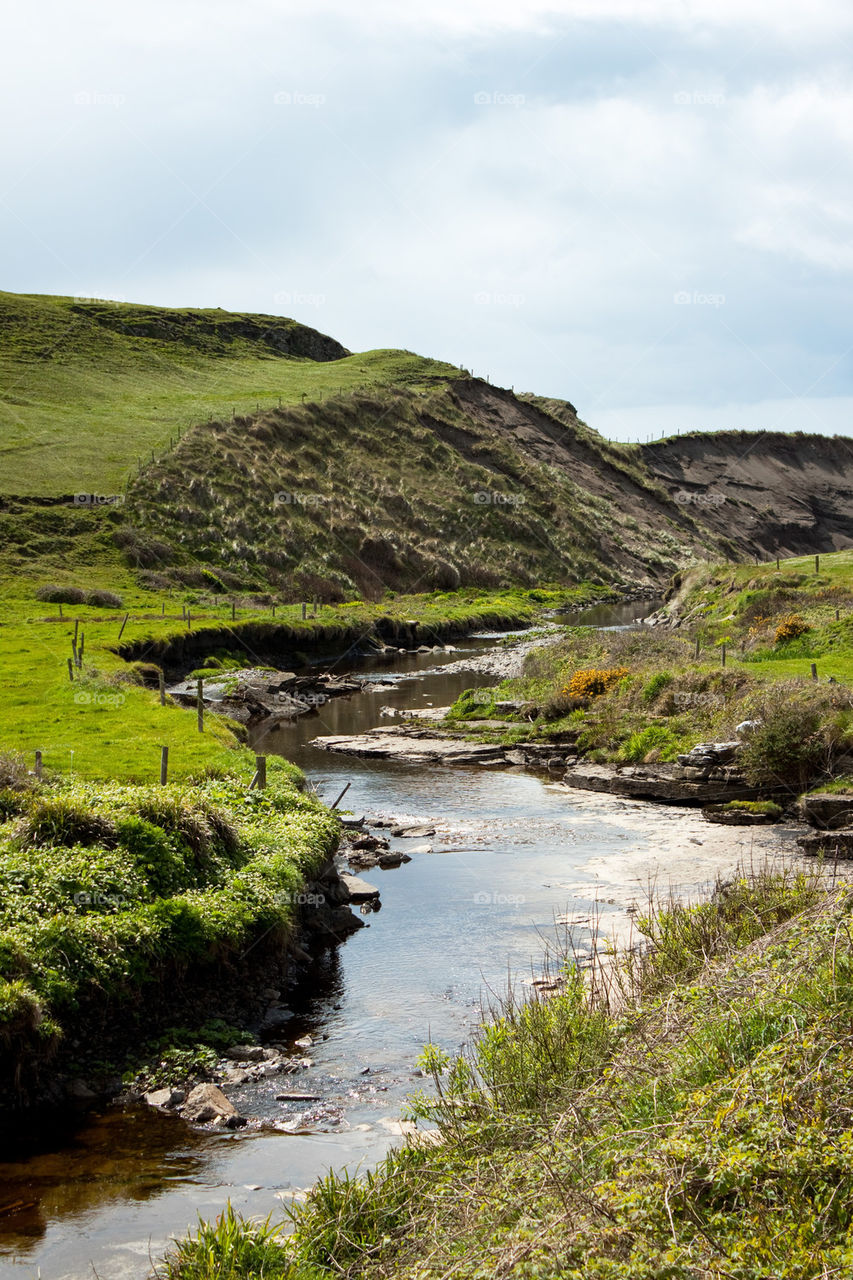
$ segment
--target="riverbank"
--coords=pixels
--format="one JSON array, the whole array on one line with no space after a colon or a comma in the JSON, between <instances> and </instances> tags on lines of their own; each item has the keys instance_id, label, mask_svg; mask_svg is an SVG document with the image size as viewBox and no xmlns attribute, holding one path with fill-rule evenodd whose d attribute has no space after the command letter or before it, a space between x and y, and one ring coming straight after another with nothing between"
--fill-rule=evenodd
<instances>
[{"instance_id":1,"label":"riverbank","mask_svg":"<svg viewBox=\"0 0 853 1280\"><path fill-rule=\"evenodd\" d=\"M46 1104L91 1103L122 1091L122 1071L151 1052L218 1047L242 1038L256 1011L257 992L274 978L283 983L309 936L328 947L359 926L332 860L341 831L337 818L302 790L300 773L284 762L270 761L266 790L251 790L239 774L158 788L68 781L36 783L13 757L0 759L5 786L0 793L0 932L2 968L0 975L0 1108L10 1112ZM227 1024L222 1014L238 1010L239 1025ZM187 1052L185 1066L193 1067L193 1052Z\"/></svg>"},{"instance_id":2,"label":"riverbank","mask_svg":"<svg viewBox=\"0 0 853 1280\"><path fill-rule=\"evenodd\" d=\"M465 1057L452 1059L435 1049L424 1054L439 1094L414 1101L414 1112L434 1133L393 1152L377 1171L360 1180L327 1176L298 1211L292 1238L234 1219L230 1212L175 1249L166 1273L181 1280L211 1280L215 1276L319 1277L329 1275L417 1278L504 1275L652 1280L657 1276L796 1277L845 1272L850 1266L847 1207L853 1183L846 1147L853 1079L845 1064L853 1014L848 946L853 898L848 885L816 876L759 872L722 883L710 904L653 910L641 926L654 945L620 963L572 967L547 996L504 1000Z\"/></svg>"}]
</instances>

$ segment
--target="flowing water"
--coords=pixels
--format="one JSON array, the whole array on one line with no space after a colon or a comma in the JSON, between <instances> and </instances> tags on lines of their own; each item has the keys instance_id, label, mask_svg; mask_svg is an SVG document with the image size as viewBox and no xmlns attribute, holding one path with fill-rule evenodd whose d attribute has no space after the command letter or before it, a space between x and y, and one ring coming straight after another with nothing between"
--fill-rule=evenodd
<instances>
[{"instance_id":1,"label":"flowing water","mask_svg":"<svg viewBox=\"0 0 853 1280\"><path fill-rule=\"evenodd\" d=\"M289 1132L209 1133L191 1131L177 1118L140 1108L125 1111L107 1108L65 1133L54 1130L0 1165L0 1279L41 1276L45 1280L76 1280L96 1274L107 1280L143 1280L170 1238L217 1212L228 1199L244 1214L274 1215L329 1168L374 1164L398 1137L404 1098L422 1087L415 1061L428 1039L450 1051L460 1048L477 1025L483 999L542 973L544 948L564 912L571 911L573 942L581 949L589 942L590 921L623 911L618 894L603 900L599 867L620 859L628 847L651 847L675 829L679 814L572 791L518 768L446 768L331 755L309 745L319 734L353 734L384 722L389 709L447 705L467 686L493 683L495 679L465 669L466 657L496 646L497 636L467 639L456 652L397 656L391 664L374 659L346 664L371 682L370 692L326 703L318 713L275 731L256 745L296 760L328 803L349 782L346 804L358 817L432 824L437 833L425 841L392 840L396 847L429 846L400 869L367 873L381 891L381 910L365 917L368 925L330 955L295 1001L291 1037L312 1036L311 1065L297 1077L278 1077L228 1090L242 1112L289 1125ZM649 603L564 617L560 621L624 626L651 609ZM318 1105L276 1102L282 1088L320 1094Z\"/></svg>"}]
</instances>

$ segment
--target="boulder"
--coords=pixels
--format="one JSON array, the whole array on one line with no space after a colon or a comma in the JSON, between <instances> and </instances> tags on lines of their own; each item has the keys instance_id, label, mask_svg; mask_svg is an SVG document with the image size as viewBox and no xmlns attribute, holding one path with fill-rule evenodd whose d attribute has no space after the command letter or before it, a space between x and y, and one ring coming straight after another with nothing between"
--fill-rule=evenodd
<instances>
[{"instance_id":1,"label":"boulder","mask_svg":"<svg viewBox=\"0 0 853 1280\"><path fill-rule=\"evenodd\" d=\"M797 842L805 854L815 856L822 855L826 860L845 859L853 859L853 829L818 833L798 838Z\"/></svg>"},{"instance_id":2,"label":"boulder","mask_svg":"<svg viewBox=\"0 0 853 1280\"><path fill-rule=\"evenodd\" d=\"M179 1090L174 1090L169 1087L146 1092L143 1096L143 1100L147 1105L157 1108L166 1108L174 1105L183 1100L184 1096L183 1092Z\"/></svg>"},{"instance_id":3,"label":"boulder","mask_svg":"<svg viewBox=\"0 0 853 1280\"><path fill-rule=\"evenodd\" d=\"M436 834L436 830L434 826L430 824L424 824L422 825L398 826L391 828L391 835L397 838L424 838L432 836Z\"/></svg>"},{"instance_id":4,"label":"boulder","mask_svg":"<svg viewBox=\"0 0 853 1280\"><path fill-rule=\"evenodd\" d=\"M259 1045L251 1045L250 1044L233 1046L227 1050L224 1056L232 1061L241 1062L259 1062L264 1061L266 1057L266 1053L263 1047Z\"/></svg>"},{"instance_id":5,"label":"boulder","mask_svg":"<svg viewBox=\"0 0 853 1280\"><path fill-rule=\"evenodd\" d=\"M194 1123L209 1123L217 1120L223 1122L229 1127L237 1127L245 1123L245 1119L239 1116L236 1108L218 1087L210 1082L197 1085L190 1093L183 1110L184 1118Z\"/></svg>"},{"instance_id":6,"label":"boulder","mask_svg":"<svg viewBox=\"0 0 853 1280\"><path fill-rule=\"evenodd\" d=\"M380 890L360 878L344 873L340 877L348 896L349 901L358 903L374 900L380 897Z\"/></svg>"},{"instance_id":7,"label":"boulder","mask_svg":"<svg viewBox=\"0 0 853 1280\"><path fill-rule=\"evenodd\" d=\"M811 826L824 830L832 830L853 825L853 795L822 793L803 796L801 802L801 811L804 818Z\"/></svg>"}]
</instances>

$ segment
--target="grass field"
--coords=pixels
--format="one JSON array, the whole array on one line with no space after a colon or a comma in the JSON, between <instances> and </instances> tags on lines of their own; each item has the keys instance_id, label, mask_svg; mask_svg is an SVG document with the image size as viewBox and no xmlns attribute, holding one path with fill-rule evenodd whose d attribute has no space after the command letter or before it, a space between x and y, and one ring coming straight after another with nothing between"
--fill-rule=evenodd
<instances>
[{"instance_id":1,"label":"grass field","mask_svg":"<svg viewBox=\"0 0 853 1280\"><path fill-rule=\"evenodd\" d=\"M139 464L167 451L179 432L211 419L224 419L279 405L314 401L359 388L418 385L458 375L457 368L400 351L377 351L330 360L280 354L269 338L304 334L304 327L279 317L236 316L231 313L180 311L115 303L82 303L72 298L0 294L0 389L0 493L39 496L85 493L117 495ZM246 331L218 332L243 321ZM210 332L198 334L200 320ZM314 349L307 338L298 346Z\"/></svg>"}]
</instances>

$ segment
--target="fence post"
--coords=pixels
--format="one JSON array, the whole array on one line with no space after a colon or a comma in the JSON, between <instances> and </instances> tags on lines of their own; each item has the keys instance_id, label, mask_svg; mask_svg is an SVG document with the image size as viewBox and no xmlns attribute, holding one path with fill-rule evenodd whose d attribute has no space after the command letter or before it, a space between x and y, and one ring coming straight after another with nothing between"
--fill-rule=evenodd
<instances>
[{"instance_id":1,"label":"fence post","mask_svg":"<svg viewBox=\"0 0 853 1280\"><path fill-rule=\"evenodd\" d=\"M161 669L158 674L159 697L161 706L165 706L166 702L164 673Z\"/></svg>"},{"instance_id":2,"label":"fence post","mask_svg":"<svg viewBox=\"0 0 853 1280\"><path fill-rule=\"evenodd\" d=\"M72 647L76 650L77 641L78 637L79 625L79 618L75 618L75 623L74 638L72 643Z\"/></svg>"},{"instance_id":3,"label":"fence post","mask_svg":"<svg viewBox=\"0 0 853 1280\"><path fill-rule=\"evenodd\" d=\"M198 677L197 684L197 712L198 732L204 733L204 714L203 691L203 679Z\"/></svg>"},{"instance_id":4,"label":"fence post","mask_svg":"<svg viewBox=\"0 0 853 1280\"><path fill-rule=\"evenodd\" d=\"M694 660L698 661L700 654L700 637L697 635L695 643L695 651Z\"/></svg>"},{"instance_id":5,"label":"fence post","mask_svg":"<svg viewBox=\"0 0 853 1280\"><path fill-rule=\"evenodd\" d=\"M301 610L301 614L302 620L306 620L307 608L307 603L302 603Z\"/></svg>"},{"instance_id":6,"label":"fence post","mask_svg":"<svg viewBox=\"0 0 853 1280\"><path fill-rule=\"evenodd\" d=\"M778 572L780 568L780 559L778 555L777 554L776 561L776 568Z\"/></svg>"},{"instance_id":7,"label":"fence post","mask_svg":"<svg viewBox=\"0 0 853 1280\"><path fill-rule=\"evenodd\" d=\"M69 678L72 683L74 679L73 670L73 663L71 658L68 658L67 662L68 668Z\"/></svg>"},{"instance_id":8,"label":"fence post","mask_svg":"<svg viewBox=\"0 0 853 1280\"><path fill-rule=\"evenodd\" d=\"M811 665L811 676L813 680L817 681L818 679L817 664L813 662Z\"/></svg>"},{"instance_id":9,"label":"fence post","mask_svg":"<svg viewBox=\"0 0 853 1280\"><path fill-rule=\"evenodd\" d=\"M256 758L256 771L249 788L254 788L262 790L266 789L267 781L266 767L267 761L266 756L259 754Z\"/></svg>"},{"instance_id":10,"label":"fence post","mask_svg":"<svg viewBox=\"0 0 853 1280\"><path fill-rule=\"evenodd\" d=\"M125 627L129 617L129 613L126 613L122 622L118 637L118 640L120 640Z\"/></svg>"},{"instance_id":11,"label":"fence post","mask_svg":"<svg viewBox=\"0 0 853 1280\"><path fill-rule=\"evenodd\" d=\"M160 778L160 785L167 785L168 767L168 760L169 750L168 746L161 746Z\"/></svg>"},{"instance_id":12,"label":"fence post","mask_svg":"<svg viewBox=\"0 0 853 1280\"><path fill-rule=\"evenodd\" d=\"M236 612L236 606L234 601L232 599L231 606L231 618L233 622L235 620Z\"/></svg>"},{"instance_id":13,"label":"fence post","mask_svg":"<svg viewBox=\"0 0 853 1280\"><path fill-rule=\"evenodd\" d=\"M34 768L35 775L38 780L42 780L42 752L36 749L35 754L35 770Z\"/></svg>"},{"instance_id":14,"label":"fence post","mask_svg":"<svg viewBox=\"0 0 853 1280\"><path fill-rule=\"evenodd\" d=\"M59 606L59 619L63 621L62 603L60 602L58 608Z\"/></svg>"},{"instance_id":15,"label":"fence post","mask_svg":"<svg viewBox=\"0 0 853 1280\"><path fill-rule=\"evenodd\" d=\"M819 567L820 559L819 555L815 555L815 572L819 574Z\"/></svg>"},{"instance_id":16,"label":"fence post","mask_svg":"<svg viewBox=\"0 0 853 1280\"><path fill-rule=\"evenodd\" d=\"M721 663L722 667L726 667L726 645L724 642L721 646Z\"/></svg>"},{"instance_id":17,"label":"fence post","mask_svg":"<svg viewBox=\"0 0 853 1280\"><path fill-rule=\"evenodd\" d=\"M187 609L186 614L186 621L188 630L191 629L191 613L189 609Z\"/></svg>"}]
</instances>

